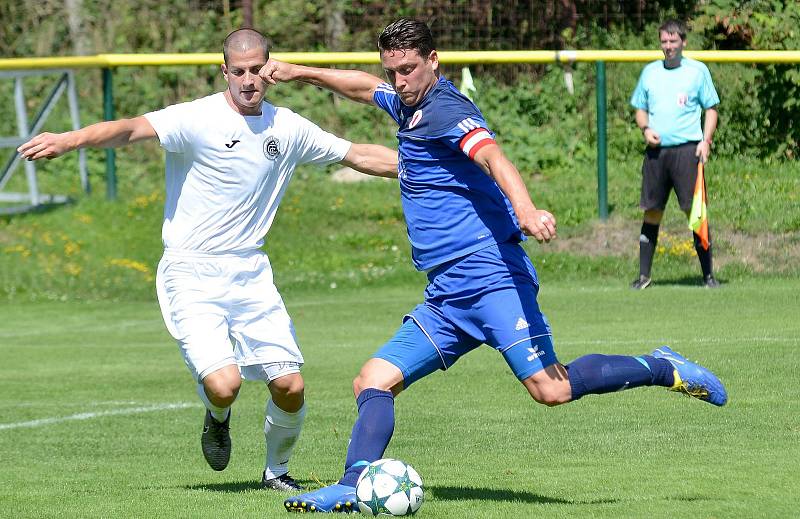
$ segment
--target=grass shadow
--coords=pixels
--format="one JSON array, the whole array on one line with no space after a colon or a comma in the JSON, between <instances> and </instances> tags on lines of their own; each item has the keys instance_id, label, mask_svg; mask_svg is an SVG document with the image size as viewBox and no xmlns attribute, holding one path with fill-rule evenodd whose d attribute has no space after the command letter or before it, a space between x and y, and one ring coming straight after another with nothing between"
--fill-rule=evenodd
<instances>
[{"instance_id":1,"label":"grass shadow","mask_svg":"<svg viewBox=\"0 0 800 519\"><path fill-rule=\"evenodd\" d=\"M585 501L563 499L550 497L530 492L488 488L441 486L426 486L425 490L431 494L433 499L447 501L465 500L518 502L544 504L586 505L607 504L618 503L618 499L601 499Z\"/></svg>"},{"instance_id":2,"label":"grass shadow","mask_svg":"<svg viewBox=\"0 0 800 519\"><path fill-rule=\"evenodd\" d=\"M10 205L0 204L0 221L7 223L19 216L24 216L34 214L42 214L49 213L67 206L74 204L74 200L69 198L62 202L48 202L35 205L28 204L18 205Z\"/></svg>"},{"instance_id":3,"label":"grass shadow","mask_svg":"<svg viewBox=\"0 0 800 519\"><path fill-rule=\"evenodd\" d=\"M259 481L249 480L235 482L187 485L183 486L184 489L189 490L207 491L211 492L230 493L239 493L252 491L261 489L261 485Z\"/></svg>"},{"instance_id":4,"label":"grass shadow","mask_svg":"<svg viewBox=\"0 0 800 519\"><path fill-rule=\"evenodd\" d=\"M699 272L695 275L667 278L654 278L653 281L652 286L687 286L691 287L704 288L701 275ZM725 283L718 278L717 279L721 285Z\"/></svg>"}]
</instances>

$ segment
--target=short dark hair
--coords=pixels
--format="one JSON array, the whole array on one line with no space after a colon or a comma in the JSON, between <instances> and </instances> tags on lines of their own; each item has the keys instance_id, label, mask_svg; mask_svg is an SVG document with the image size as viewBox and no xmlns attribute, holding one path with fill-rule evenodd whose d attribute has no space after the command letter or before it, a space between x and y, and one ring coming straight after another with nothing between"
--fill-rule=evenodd
<instances>
[{"instance_id":1,"label":"short dark hair","mask_svg":"<svg viewBox=\"0 0 800 519\"><path fill-rule=\"evenodd\" d=\"M680 20L674 19L667 19L659 28L659 35L661 32L665 32L669 34L678 34L682 40L686 41L687 28L686 24Z\"/></svg>"},{"instance_id":2,"label":"short dark hair","mask_svg":"<svg viewBox=\"0 0 800 519\"><path fill-rule=\"evenodd\" d=\"M226 36L223 45L223 49L224 61L227 65L231 49L229 48L237 44L247 48L255 45L261 47L264 51L265 59L269 59L269 49L270 47L268 38L260 32L251 28L242 28L233 31Z\"/></svg>"},{"instance_id":3,"label":"short dark hair","mask_svg":"<svg viewBox=\"0 0 800 519\"><path fill-rule=\"evenodd\" d=\"M422 21L407 18L403 18L393 22L386 27L379 36L377 44L378 48L381 52L395 50L416 50L422 58L427 59L435 48L433 37L429 27Z\"/></svg>"}]
</instances>

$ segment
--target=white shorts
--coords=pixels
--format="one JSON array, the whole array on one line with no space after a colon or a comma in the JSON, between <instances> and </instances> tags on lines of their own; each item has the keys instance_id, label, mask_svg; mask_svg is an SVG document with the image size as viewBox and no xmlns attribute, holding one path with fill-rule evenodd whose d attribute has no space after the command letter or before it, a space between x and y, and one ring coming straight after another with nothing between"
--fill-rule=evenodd
<instances>
[{"instance_id":1,"label":"white shorts","mask_svg":"<svg viewBox=\"0 0 800 519\"><path fill-rule=\"evenodd\" d=\"M294 328L280 295L274 285L272 271L267 255L260 250L239 254L207 254L167 249L158 265L156 287L163 318L169 332L177 342L187 365L198 383L208 374L228 365L238 365L244 378L269 381L280 376L298 371L304 361L297 344Z\"/></svg>"}]
</instances>

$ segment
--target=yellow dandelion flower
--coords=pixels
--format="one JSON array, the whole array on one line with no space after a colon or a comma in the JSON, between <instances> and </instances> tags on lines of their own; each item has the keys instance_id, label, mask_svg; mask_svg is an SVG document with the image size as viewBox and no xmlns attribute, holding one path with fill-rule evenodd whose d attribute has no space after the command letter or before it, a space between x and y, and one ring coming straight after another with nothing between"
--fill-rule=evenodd
<instances>
[{"instance_id":1,"label":"yellow dandelion flower","mask_svg":"<svg viewBox=\"0 0 800 519\"><path fill-rule=\"evenodd\" d=\"M113 266L117 266L140 272L148 276L152 276L150 269L147 265L137 261L123 258L114 258L109 261L109 264Z\"/></svg>"},{"instance_id":2,"label":"yellow dandelion flower","mask_svg":"<svg viewBox=\"0 0 800 519\"><path fill-rule=\"evenodd\" d=\"M77 242L67 241L64 245L64 253L66 256L70 256L74 254L79 252L81 247Z\"/></svg>"}]
</instances>

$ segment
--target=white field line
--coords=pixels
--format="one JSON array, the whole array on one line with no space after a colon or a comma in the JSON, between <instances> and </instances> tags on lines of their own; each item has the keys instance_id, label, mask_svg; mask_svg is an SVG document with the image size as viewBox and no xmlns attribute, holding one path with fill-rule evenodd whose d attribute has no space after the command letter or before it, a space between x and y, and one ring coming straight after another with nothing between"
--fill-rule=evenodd
<instances>
[{"instance_id":1,"label":"white field line","mask_svg":"<svg viewBox=\"0 0 800 519\"><path fill-rule=\"evenodd\" d=\"M23 428L31 428L71 421L85 420L109 416L127 415L168 410L182 409L200 407L200 404L188 403L176 403L172 404L160 404L149 406L110 410L106 411L81 413L67 416L46 418L22 422L0 424L0 430Z\"/></svg>"},{"instance_id":2,"label":"white field line","mask_svg":"<svg viewBox=\"0 0 800 519\"><path fill-rule=\"evenodd\" d=\"M647 338L625 340L621 339L617 340L613 339L577 340L558 340L557 333L554 336L554 343L556 346L561 345L573 346L582 345L622 345L637 344L642 345L663 344L665 345L687 343L701 343L718 344L730 342L734 340L737 342L751 342L755 343L768 342L793 343L800 343L800 338L796 337L755 337L743 338L739 337L735 338L719 337L696 337L679 339L675 338L670 339L660 338L653 339Z\"/></svg>"}]
</instances>

